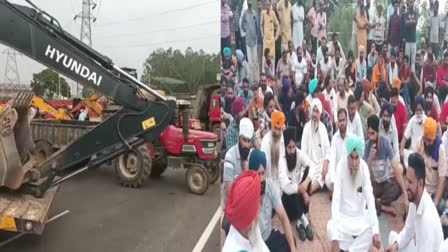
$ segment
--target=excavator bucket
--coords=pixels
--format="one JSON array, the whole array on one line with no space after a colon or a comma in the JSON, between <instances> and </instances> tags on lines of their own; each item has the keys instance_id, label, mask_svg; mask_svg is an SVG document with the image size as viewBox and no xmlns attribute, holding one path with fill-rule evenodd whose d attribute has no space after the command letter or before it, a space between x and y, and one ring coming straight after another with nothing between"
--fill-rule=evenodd
<instances>
[{"instance_id":1,"label":"excavator bucket","mask_svg":"<svg viewBox=\"0 0 448 252\"><path fill-rule=\"evenodd\" d=\"M31 159L33 152L33 143L30 130L30 126L29 105L34 94L30 92L19 92L14 99L0 107L0 187L6 187L12 189L18 189L22 184L24 180L24 175L31 166L29 165L24 165Z\"/></svg>"}]
</instances>

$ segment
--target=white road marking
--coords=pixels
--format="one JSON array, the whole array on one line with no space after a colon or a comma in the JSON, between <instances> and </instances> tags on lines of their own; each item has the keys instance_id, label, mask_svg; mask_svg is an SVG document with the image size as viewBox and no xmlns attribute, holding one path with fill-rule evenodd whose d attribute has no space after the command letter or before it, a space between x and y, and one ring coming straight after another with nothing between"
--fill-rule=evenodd
<instances>
[{"instance_id":1,"label":"white road marking","mask_svg":"<svg viewBox=\"0 0 448 252\"><path fill-rule=\"evenodd\" d=\"M0 247L5 246L5 245L10 243L28 233L18 233L18 234L0 243ZM66 210L54 216L47 220L46 224L47 224L71 212L69 211L71 210Z\"/></svg>"},{"instance_id":2,"label":"white road marking","mask_svg":"<svg viewBox=\"0 0 448 252\"><path fill-rule=\"evenodd\" d=\"M221 214L222 211L220 205L209 223L202 234L199 240L193 249L192 252L201 252L203 249L210 236L213 231L213 229L216 225L220 218Z\"/></svg>"}]
</instances>

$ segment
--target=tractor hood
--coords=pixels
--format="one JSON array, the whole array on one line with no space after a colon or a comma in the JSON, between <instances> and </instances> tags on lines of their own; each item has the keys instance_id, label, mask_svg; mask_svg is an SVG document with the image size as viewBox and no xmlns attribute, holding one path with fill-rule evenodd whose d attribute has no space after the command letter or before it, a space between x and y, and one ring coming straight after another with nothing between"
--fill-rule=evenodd
<instances>
[{"instance_id":1,"label":"tractor hood","mask_svg":"<svg viewBox=\"0 0 448 252\"><path fill-rule=\"evenodd\" d=\"M211 140L216 141L218 140L218 136L214 133L205 131L189 129L189 133L188 137L192 139L207 140Z\"/></svg>"}]
</instances>

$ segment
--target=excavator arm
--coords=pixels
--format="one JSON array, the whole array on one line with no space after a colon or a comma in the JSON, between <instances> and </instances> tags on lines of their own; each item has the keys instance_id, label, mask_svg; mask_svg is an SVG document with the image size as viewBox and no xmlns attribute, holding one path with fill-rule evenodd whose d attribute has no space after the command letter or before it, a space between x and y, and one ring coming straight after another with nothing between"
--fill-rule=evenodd
<instances>
[{"instance_id":1,"label":"excavator arm","mask_svg":"<svg viewBox=\"0 0 448 252\"><path fill-rule=\"evenodd\" d=\"M67 112L63 109L58 109L53 106L44 99L43 98L38 96L34 96L31 101L31 105L39 109L39 111L44 112L52 117L56 119L63 120L70 120L72 119L69 113Z\"/></svg>"},{"instance_id":2,"label":"excavator arm","mask_svg":"<svg viewBox=\"0 0 448 252\"><path fill-rule=\"evenodd\" d=\"M52 155L45 162L37 163L32 158L19 157L20 163L11 164L4 160L0 160L0 185L16 190L21 190L39 197L50 187L63 181L67 178L90 167L104 163L147 142L153 142L173 120L176 102L168 100L115 65L110 59L84 44L64 30L56 19L27 0L29 7L13 4L6 0L0 0L0 42L59 72L86 87L92 88L98 93L112 100L118 105L123 106L120 110L94 128L82 137ZM157 100L151 100L139 90L144 90L152 94ZM9 154L9 148L2 151ZM0 122L5 118L0 116Z\"/></svg>"}]
</instances>

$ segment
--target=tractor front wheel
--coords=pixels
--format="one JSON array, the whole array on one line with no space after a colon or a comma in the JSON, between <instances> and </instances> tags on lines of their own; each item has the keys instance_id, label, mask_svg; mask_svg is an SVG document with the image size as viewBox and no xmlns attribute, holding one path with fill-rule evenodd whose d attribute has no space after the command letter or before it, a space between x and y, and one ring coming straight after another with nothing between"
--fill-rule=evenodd
<instances>
[{"instance_id":1,"label":"tractor front wheel","mask_svg":"<svg viewBox=\"0 0 448 252\"><path fill-rule=\"evenodd\" d=\"M199 164L193 164L187 169L186 176L186 181L188 188L192 193L200 195L204 194L207 190L208 189L209 179L207 169L203 166Z\"/></svg>"},{"instance_id":2,"label":"tractor front wheel","mask_svg":"<svg viewBox=\"0 0 448 252\"><path fill-rule=\"evenodd\" d=\"M151 167L152 163L149 151L145 144L131 151L124 153L112 161L115 168L116 173L121 185L128 187L136 188L140 187L145 183L149 176L151 172Z\"/></svg>"}]
</instances>

